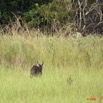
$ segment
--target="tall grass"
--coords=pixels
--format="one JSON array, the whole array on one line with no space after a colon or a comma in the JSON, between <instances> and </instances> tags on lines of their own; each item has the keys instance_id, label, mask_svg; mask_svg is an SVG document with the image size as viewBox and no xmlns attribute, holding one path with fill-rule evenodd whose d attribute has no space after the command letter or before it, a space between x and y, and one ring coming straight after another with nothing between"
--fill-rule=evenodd
<instances>
[{"instance_id":1,"label":"tall grass","mask_svg":"<svg viewBox=\"0 0 103 103\"><path fill-rule=\"evenodd\" d=\"M60 37L61 38L53 37L45 37L45 36L37 38L38 37L31 38L33 37L26 37L28 38L21 36L1 36L0 39L0 62L2 66L20 66L25 67L33 65L37 60L41 62L42 61L44 61L46 66L63 67L71 66L76 67L80 66L87 67L91 67L102 68L103 66L103 62L102 64L103 58L103 38L95 37L91 36L77 39Z\"/></svg>"},{"instance_id":2,"label":"tall grass","mask_svg":"<svg viewBox=\"0 0 103 103\"><path fill-rule=\"evenodd\" d=\"M87 101L87 98L95 97L97 100L93 102L98 103L99 99L99 97L103 96L102 88L103 82L102 80L103 76L103 62L102 64L103 56L103 38L96 37L92 36L87 36L89 37L74 39L76 38L52 37L48 37L44 36L40 37L27 37L16 35L12 36L1 36L0 39L0 103L54 103L84 103L91 102L93 101ZM44 61L43 74L42 76L38 76L31 79L30 78L30 74L29 72L31 67L35 64L37 60L40 62Z\"/></svg>"}]
</instances>

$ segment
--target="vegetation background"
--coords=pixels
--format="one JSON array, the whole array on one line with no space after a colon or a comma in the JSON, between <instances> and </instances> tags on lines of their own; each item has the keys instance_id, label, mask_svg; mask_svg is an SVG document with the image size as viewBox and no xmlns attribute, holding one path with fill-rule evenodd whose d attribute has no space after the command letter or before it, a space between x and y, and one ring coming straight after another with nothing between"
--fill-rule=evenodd
<instances>
[{"instance_id":1,"label":"vegetation background","mask_svg":"<svg viewBox=\"0 0 103 103\"><path fill-rule=\"evenodd\" d=\"M102 80L103 76L103 62L102 64L103 58L103 36L102 38L103 30L103 5L102 0L44 0L46 1L40 0L8 0L10 1L5 0L1 0L0 3L0 103L35 103L33 102L40 103L72 103L82 103L93 102L97 103L99 102L103 102L102 98L103 96L102 88L103 82ZM30 69L37 61L40 62L44 61L43 72L42 76L37 76L31 79L30 76ZM89 100L92 98L96 98L96 100Z\"/></svg>"},{"instance_id":2,"label":"vegetation background","mask_svg":"<svg viewBox=\"0 0 103 103\"><path fill-rule=\"evenodd\" d=\"M56 33L62 31L64 32L64 35L71 35L73 31L75 32L79 31L78 32L82 33L83 36L90 34L102 34L103 32L102 28L103 26L103 1L101 0L44 0L20 0L11 0L7 1L5 0L1 0L0 3L0 21L1 29L3 29L3 31L8 31L8 28L11 29L15 26L15 30L16 28L18 32L22 27L24 30L30 29L30 30L34 28L38 29L44 33L48 35L54 35L55 31ZM26 24L27 26L24 25ZM8 27L7 25L8 23Z\"/></svg>"}]
</instances>

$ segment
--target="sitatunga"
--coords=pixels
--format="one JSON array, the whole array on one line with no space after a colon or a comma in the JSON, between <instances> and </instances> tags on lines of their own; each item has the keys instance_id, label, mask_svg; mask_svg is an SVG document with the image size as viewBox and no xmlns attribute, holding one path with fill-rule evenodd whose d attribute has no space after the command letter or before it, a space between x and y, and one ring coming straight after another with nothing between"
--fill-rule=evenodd
<instances>
[{"instance_id":1,"label":"sitatunga","mask_svg":"<svg viewBox=\"0 0 103 103\"><path fill-rule=\"evenodd\" d=\"M30 77L32 77L36 75L41 74L42 76L42 70L44 62L41 63L43 64L39 64L37 61L37 64L32 67L30 71Z\"/></svg>"}]
</instances>

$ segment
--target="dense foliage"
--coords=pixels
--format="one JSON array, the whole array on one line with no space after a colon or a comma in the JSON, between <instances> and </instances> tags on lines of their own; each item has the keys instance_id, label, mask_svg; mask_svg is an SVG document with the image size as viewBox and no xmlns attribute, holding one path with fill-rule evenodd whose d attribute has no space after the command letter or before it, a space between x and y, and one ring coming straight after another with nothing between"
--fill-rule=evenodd
<instances>
[{"instance_id":1,"label":"dense foliage","mask_svg":"<svg viewBox=\"0 0 103 103\"><path fill-rule=\"evenodd\" d=\"M0 3L0 15L1 13L0 18L0 23L3 24L7 23L11 20L12 20L14 16L13 13L18 16L22 16L25 12L29 12L30 10L35 9L36 12L36 5L41 5L46 4L52 0L41 1L43 0L15 0L17 1L13 0L1 0Z\"/></svg>"},{"instance_id":2,"label":"dense foliage","mask_svg":"<svg viewBox=\"0 0 103 103\"><path fill-rule=\"evenodd\" d=\"M60 30L60 28L69 23L70 25L71 23L75 26L72 26L76 28L82 33L102 33L103 31L102 29L103 25L103 4L101 0L15 0L1 0L0 3L0 25L6 25L16 21L18 17L22 22L28 24L28 27L31 28L38 28L42 30L43 31L55 32Z\"/></svg>"}]
</instances>

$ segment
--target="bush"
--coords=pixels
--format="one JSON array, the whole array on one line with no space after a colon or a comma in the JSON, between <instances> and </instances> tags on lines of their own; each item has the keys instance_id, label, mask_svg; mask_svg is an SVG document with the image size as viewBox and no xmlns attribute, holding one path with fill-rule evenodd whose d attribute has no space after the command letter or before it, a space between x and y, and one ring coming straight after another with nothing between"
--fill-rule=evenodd
<instances>
[{"instance_id":1,"label":"bush","mask_svg":"<svg viewBox=\"0 0 103 103\"><path fill-rule=\"evenodd\" d=\"M49 29L51 31L55 31L59 29L59 27L60 27L65 24L68 19L70 22L71 17L70 19L71 14L70 16L70 11L68 11L69 2L63 1L58 0L57 2L57 0L50 3L41 5L37 4L35 4L35 10L34 8L31 10L25 13L24 12L23 19L24 21L28 23L29 27L38 27L42 29L43 31L43 29L47 30Z\"/></svg>"}]
</instances>

